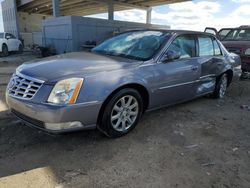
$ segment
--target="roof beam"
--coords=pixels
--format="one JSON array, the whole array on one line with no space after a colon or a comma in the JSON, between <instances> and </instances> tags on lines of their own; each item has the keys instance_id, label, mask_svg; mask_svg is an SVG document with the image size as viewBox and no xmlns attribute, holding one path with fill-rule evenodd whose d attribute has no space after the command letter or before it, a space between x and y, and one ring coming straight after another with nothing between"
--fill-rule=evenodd
<instances>
[{"instance_id":1,"label":"roof beam","mask_svg":"<svg viewBox=\"0 0 250 188\"><path fill-rule=\"evenodd\" d=\"M116 5L117 5L130 8L137 9L147 10L149 7L150 6L145 6L139 5L135 3L127 3L114 0L113 2L115 6ZM90 1L95 1L95 2L108 4L110 1L108 0L92 0Z\"/></svg>"},{"instance_id":2,"label":"roof beam","mask_svg":"<svg viewBox=\"0 0 250 188\"><path fill-rule=\"evenodd\" d=\"M21 4L18 8L22 11L26 11L27 12L31 11L36 8L38 8L42 6L46 6L48 4L52 5L52 1L50 0L45 0L41 1L33 1L29 3L22 5Z\"/></svg>"},{"instance_id":3,"label":"roof beam","mask_svg":"<svg viewBox=\"0 0 250 188\"><path fill-rule=\"evenodd\" d=\"M60 0L60 9L63 15L80 15L82 11L82 15L88 15L101 13L106 12L108 12L108 4L111 0ZM149 7L160 5L180 2L187 1L191 1L189 0L113 0L114 7L114 11L122 10L135 9L149 10L151 8ZM42 13L50 15L52 14L52 0L17 0L18 4L18 11L20 11L32 13ZM150 12L148 12L148 19L150 16Z\"/></svg>"}]
</instances>

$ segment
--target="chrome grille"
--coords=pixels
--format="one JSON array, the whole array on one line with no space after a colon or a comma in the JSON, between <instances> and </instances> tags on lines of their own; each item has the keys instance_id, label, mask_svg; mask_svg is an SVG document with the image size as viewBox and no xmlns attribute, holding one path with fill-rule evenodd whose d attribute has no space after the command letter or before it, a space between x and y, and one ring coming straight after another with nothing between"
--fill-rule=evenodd
<instances>
[{"instance_id":1,"label":"chrome grille","mask_svg":"<svg viewBox=\"0 0 250 188\"><path fill-rule=\"evenodd\" d=\"M29 77L19 73L13 75L8 85L8 92L11 96L24 99L32 99L37 92L41 87L44 81Z\"/></svg>"}]
</instances>

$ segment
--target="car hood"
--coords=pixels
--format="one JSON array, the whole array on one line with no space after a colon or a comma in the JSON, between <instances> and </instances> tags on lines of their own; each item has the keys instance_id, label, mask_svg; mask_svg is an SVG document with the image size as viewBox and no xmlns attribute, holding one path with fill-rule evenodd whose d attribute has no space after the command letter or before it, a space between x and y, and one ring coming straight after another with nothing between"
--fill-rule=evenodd
<instances>
[{"instance_id":1,"label":"car hood","mask_svg":"<svg viewBox=\"0 0 250 188\"><path fill-rule=\"evenodd\" d=\"M137 66L143 62L134 60L118 57L102 55L93 53L85 52L73 52L75 53L70 53L59 55L54 56L40 60L36 60L25 63L18 68L16 72L32 77L46 81L52 82L59 79L80 76L86 76L103 71L110 71L118 69L123 69L128 68L132 66Z\"/></svg>"},{"instance_id":2,"label":"car hood","mask_svg":"<svg viewBox=\"0 0 250 188\"><path fill-rule=\"evenodd\" d=\"M222 42L225 47L229 47L242 48L250 48L250 41L222 41Z\"/></svg>"}]
</instances>

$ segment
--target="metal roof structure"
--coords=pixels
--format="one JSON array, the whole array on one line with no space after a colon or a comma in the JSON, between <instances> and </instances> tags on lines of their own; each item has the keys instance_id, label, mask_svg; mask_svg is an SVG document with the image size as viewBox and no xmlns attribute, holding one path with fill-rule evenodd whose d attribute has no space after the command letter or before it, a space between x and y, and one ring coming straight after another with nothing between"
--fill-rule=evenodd
<instances>
[{"instance_id":1,"label":"metal roof structure","mask_svg":"<svg viewBox=\"0 0 250 188\"><path fill-rule=\"evenodd\" d=\"M189 1L187 0L17 0L17 7L18 11L41 14L52 15L53 13L53 7L55 2L59 3L60 11L60 15L64 16L69 15L83 16L101 13L110 12L110 5L112 5L112 11L116 11L134 9L138 9L147 10L152 8L150 7L180 2Z\"/></svg>"}]
</instances>

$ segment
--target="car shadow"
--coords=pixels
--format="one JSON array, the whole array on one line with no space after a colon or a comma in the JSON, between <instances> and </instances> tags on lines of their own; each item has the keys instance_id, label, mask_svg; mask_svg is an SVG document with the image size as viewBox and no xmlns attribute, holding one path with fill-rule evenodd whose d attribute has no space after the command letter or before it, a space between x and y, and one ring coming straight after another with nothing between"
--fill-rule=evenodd
<instances>
[{"instance_id":1,"label":"car shadow","mask_svg":"<svg viewBox=\"0 0 250 188\"><path fill-rule=\"evenodd\" d=\"M5 177L17 174L34 169L42 167L50 167L59 182L65 181L65 173L70 170L74 170L79 169L86 174L94 168L102 168L102 163L110 163L113 158L123 154L126 156L131 148L142 146L149 142L149 139L158 139L157 134L164 134L164 141L167 145L184 146L186 142L185 138L182 136L173 134L174 131L172 125L176 118L173 118L173 112L175 107L168 107L146 113L137 127L129 134L123 137L116 139L111 139L106 137L97 130L93 130L83 131L60 135L51 135L25 125L8 111L0 112L0 177ZM114 162L117 164L113 164L119 166L119 162ZM177 106L185 105L186 104L181 104Z\"/></svg>"},{"instance_id":2,"label":"car shadow","mask_svg":"<svg viewBox=\"0 0 250 188\"><path fill-rule=\"evenodd\" d=\"M39 168L48 167L57 179L56 182L66 182L72 180L66 175L70 171L75 171L80 172L78 175L90 178L93 174L97 170L105 174L105 168L113 167L125 169L124 165L131 159L135 165L142 158L146 158L154 153L157 155L162 152L158 149L164 146L170 150L173 148L182 148L189 143L186 137L178 133L175 126L179 122L183 122L182 117L189 118L191 122L198 116L185 107L197 102L197 104L204 103L207 105L215 105L222 102L203 97L191 101L176 105L145 113L137 127L132 132L125 136L117 139L111 139L106 137L97 130L93 130L83 131L60 135L51 135L25 125L7 110L0 112L0 177L7 177ZM203 108L198 105L194 105L198 108ZM152 152L156 148L156 152Z\"/></svg>"},{"instance_id":3,"label":"car shadow","mask_svg":"<svg viewBox=\"0 0 250 188\"><path fill-rule=\"evenodd\" d=\"M129 150L137 145L138 148L148 142L149 137L163 131L166 133L165 137L167 142L171 144L182 145L186 142L181 137L177 139L172 136L171 135L173 131L171 125L171 120L166 121L171 117L163 115L168 113L168 108L164 108L162 109L146 113L137 127L129 134L123 137L116 139L111 139L106 137L97 130L93 130L83 131L60 135L51 135L25 125L8 111L0 112L0 177L6 177L42 167L50 167L58 181L61 182L65 181L65 173L70 170L74 170L79 169L85 173L87 173L94 168L102 168L100 163L96 161L102 161L102 163L110 163L115 156L123 154L127 155ZM153 121L158 121L161 117L161 122L156 125ZM120 165L117 161L115 165Z\"/></svg>"}]
</instances>

